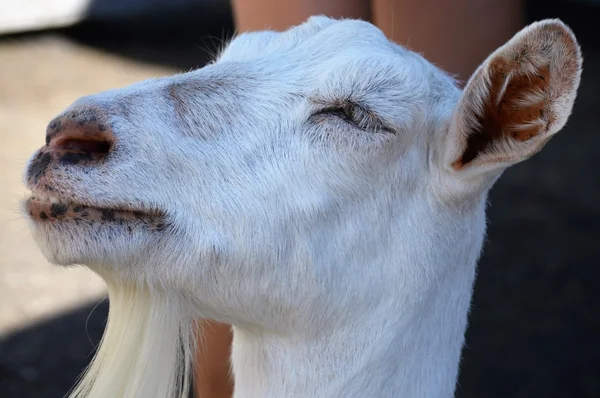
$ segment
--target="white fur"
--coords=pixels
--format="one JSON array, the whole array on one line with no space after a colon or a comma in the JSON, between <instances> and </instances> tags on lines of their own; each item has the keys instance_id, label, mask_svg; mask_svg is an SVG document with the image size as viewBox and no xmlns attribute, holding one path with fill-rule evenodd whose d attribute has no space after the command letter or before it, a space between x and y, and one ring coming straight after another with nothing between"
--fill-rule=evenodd
<instances>
[{"instance_id":1,"label":"white fur","mask_svg":"<svg viewBox=\"0 0 600 398\"><path fill-rule=\"evenodd\" d=\"M233 365L236 397L451 397L454 391L475 272L485 230L485 204L487 191L508 162L489 168L477 165L457 171L450 166L464 148L464 140L473 124L461 110L478 108L469 95L462 95L452 79L419 56L389 42L377 28L365 22L317 17L284 33L262 32L238 36L211 65L190 73L145 82L78 100L72 109L100 106L108 112L118 144L107 162L95 167L67 166L51 171L62 196L106 206L122 203L166 211L171 225L161 233L138 229L129 234L121 227L34 224L33 230L44 253L57 264L84 263L107 279L110 287L111 313L103 345L74 397L167 397L184 396L175 380L190 358L193 318L208 318L234 325ZM360 104L378 116L374 125L359 129L333 114L319 115L319 111L345 99ZM571 109L566 106L555 126L562 127ZM485 96L485 80L477 80L478 96ZM516 146L503 146L502 150L515 151ZM567 94L574 98L576 85Z\"/></svg>"},{"instance_id":2,"label":"white fur","mask_svg":"<svg viewBox=\"0 0 600 398\"><path fill-rule=\"evenodd\" d=\"M70 397L167 397L176 396L187 397L189 387L190 367L195 345L193 338L195 334L193 321L185 311L185 305L174 295L133 286L120 286L116 283L109 283L110 306L117 311L110 311L107 326L100 347L84 377L85 382L77 385Z\"/></svg>"}]
</instances>

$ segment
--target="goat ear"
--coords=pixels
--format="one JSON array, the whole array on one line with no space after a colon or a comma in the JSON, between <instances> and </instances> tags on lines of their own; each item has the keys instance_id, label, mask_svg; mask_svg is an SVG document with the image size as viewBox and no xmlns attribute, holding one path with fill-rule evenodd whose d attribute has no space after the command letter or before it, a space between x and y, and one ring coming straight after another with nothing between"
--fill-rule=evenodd
<instances>
[{"instance_id":1,"label":"goat ear","mask_svg":"<svg viewBox=\"0 0 600 398\"><path fill-rule=\"evenodd\" d=\"M571 30L558 20L546 20L528 26L514 36L510 41L490 55L470 78L454 111L444 155L445 164L457 172L471 175L486 174L491 171L498 171L528 158L540 150L549 139L564 126L571 112L580 80L582 60L580 49Z\"/></svg>"}]
</instances>

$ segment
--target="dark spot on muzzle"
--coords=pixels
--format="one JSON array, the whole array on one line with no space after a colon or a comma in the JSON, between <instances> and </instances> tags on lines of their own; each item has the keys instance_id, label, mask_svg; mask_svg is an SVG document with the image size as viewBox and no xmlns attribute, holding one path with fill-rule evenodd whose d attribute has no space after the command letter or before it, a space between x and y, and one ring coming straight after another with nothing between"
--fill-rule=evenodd
<instances>
[{"instance_id":1,"label":"dark spot on muzzle","mask_svg":"<svg viewBox=\"0 0 600 398\"><path fill-rule=\"evenodd\" d=\"M93 156L89 153L69 152L67 152L61 156L59 160L62 164L73 165L83 162L93 160Z\"/></svg>"},{"instance_id":2,"label":"dark spot on muzzle","mask_svg":"<svg viewBox=\"0 0 600 398\"><path fill-rule=\"evenodd\" d=\"M52 156L48 153L40 152L34 159L31 163L28 169L28 179L34 182L32 183L37 183L42 176L43 176L52 160Z\"/></svg>"},{"instance_id":3,"label":"dark spot on muzzle","mask_svg":"<svg viewBox=\"0 0 600 398\"><path fill-rule=\"evenodd\" d=\"M46 139L45 142L47 146L50 142L51 138L55 135L61 132L63 128L63 126L60 118L55 118L48 126L48 131L46 135Z\"/></svg>"},{"instance_id":4,"label":"dark spot on muzzle","mask_svg":"<svg viewBox=\"0 0 600 398\"><path fill-rule=\"evenodd\" d=\"M114 210L106 209L102 209L102 220L105 221L114 221L115 219L115 214Z\"/></svg>"},{"instance_id":5,"label":"dark spot on muzzle","mask_svg":"<svg viewBox=\"0 0 600 398\"><path fill-rule=\"evenodd\" d=\"M63 215L67 212L68 208L68 206L60 203L55 203L51 205L51 216L55 218Z\"/></svg>"}]
</instances>

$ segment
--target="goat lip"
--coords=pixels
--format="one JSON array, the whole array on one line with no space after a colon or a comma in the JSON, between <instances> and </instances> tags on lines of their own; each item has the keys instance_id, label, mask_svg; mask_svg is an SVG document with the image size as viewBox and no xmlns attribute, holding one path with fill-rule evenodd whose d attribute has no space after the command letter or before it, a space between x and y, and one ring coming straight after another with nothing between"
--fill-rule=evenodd
<instances>
[{"instance_id":1,"label":"goat lip","mask_svg":"<svg viewBox=\"0 0 600 398\"><path fill-rule=\"evenodd\" d=\"M99 222L140 223L153 225L157 230L164 226L165 212L150 210L140 210L116 206L112 207L101 206L88 203L79 203L63 198L42 195L35 193L24 202L24 209L32 220L40 222L58 221Z\"/></svg>"}]
</instances>

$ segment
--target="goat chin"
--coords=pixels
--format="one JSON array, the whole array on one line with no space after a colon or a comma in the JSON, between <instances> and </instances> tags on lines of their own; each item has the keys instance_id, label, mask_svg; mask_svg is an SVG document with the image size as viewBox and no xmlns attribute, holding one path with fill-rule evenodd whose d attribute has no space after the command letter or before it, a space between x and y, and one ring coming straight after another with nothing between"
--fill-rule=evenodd
<instances>
[{"instance_id":1,"label":"goat chin","mask_svg":"<svg viewBox=\"0 0 600 398\"><path fill-rule=\"evenodd\" d=\"M109 282L108 287L110 306L107 326L96 355L77 386L69 396L71 398L94 398L119 397L138 398L147 397L182 398L188 396L191 376L192 355L195 350L195 323L185 310L185 307L180 299L167 293L146 287L114 285Z\"/></svg>"}]
</instances>

